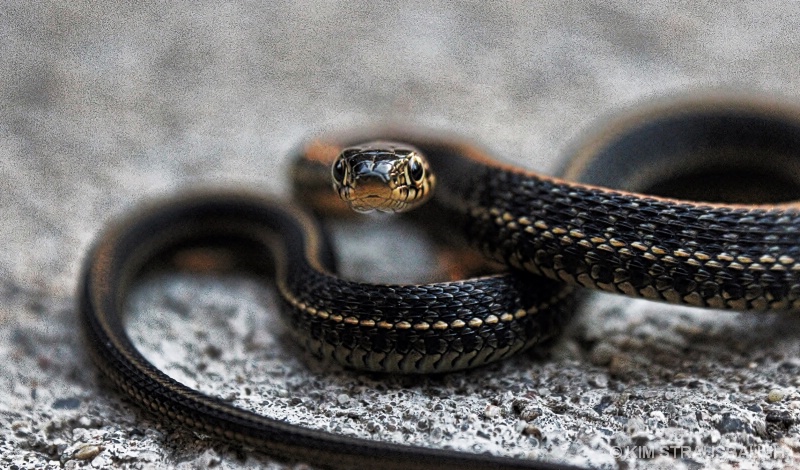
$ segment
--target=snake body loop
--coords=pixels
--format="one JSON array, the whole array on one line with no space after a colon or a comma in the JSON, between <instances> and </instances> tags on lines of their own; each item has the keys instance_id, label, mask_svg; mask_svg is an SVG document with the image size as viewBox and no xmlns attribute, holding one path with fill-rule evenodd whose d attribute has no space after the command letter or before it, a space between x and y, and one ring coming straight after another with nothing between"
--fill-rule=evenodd
<instances>
[{"instance_id":1,"label":"snake body loop","mask_svg":"<svg viewBox=\"0 0 800 470\"><path fill-rule=\"evenodd\" d=\"M165 251L195 241L220 240L258 252L271 251L277 288L283 298L289 327L311 352L351 367L382 371L422 373L464 369L503 358L556 335L570 315L569 286L578 285L650 299L698 306L747 310L800 310L800 214L792 194L781 194L768 205L746 205L740 202L697 203L669 197L674 185L655 197L590 184L609 184L635 191L658 187L657 177L683 172L716 174L725 164L752 176L769 165L768 154L790 187L800 187L800 119L796 111L755 102L711 100L657 108L617 123L578 151L565 174L583 184L545 176L499 163L465 142L397 132L363 135L353 139L316 139L303 148L304 163L330 162L344 146L376 139L407 142L426 154L439 181L434 202L449 212L469 241L486 255L509 266L510 273L429 285L370 285L336 278L329 245L310 216L292 205L249 194L225 192L188 194L149 206L114 224L100 237L87 258L78 295L89 348L103 371L122 389L151 411L205 434L242 443L284 457L300 457L318 465L340 468L570 468L541 462L409 447L337 436L291 425L250 413L187 388L163 374L142 357L125 334L123 304L131 283L148 263ZM297 173L306 176L317 171L301 162ZM308 190L307 199L320 199Z\"/></svg>"}]
</instances>

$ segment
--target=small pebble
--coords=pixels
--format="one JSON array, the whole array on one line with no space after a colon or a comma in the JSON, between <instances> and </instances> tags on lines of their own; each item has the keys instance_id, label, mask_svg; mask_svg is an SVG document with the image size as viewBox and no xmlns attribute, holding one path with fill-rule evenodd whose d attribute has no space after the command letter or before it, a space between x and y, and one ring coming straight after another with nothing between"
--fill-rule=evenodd
<instances>
[{"instance_id":1,"label":"small pebble","mask_svg":"<svg viewBox=\"0 0 800 470\"><path fill-rule=\"evenodd\" d=\"M484 416L487 418L494 418L500 416L501 412L501 411L500 407L492 405L488 405L485 409L484 412Z\"/></svg>"},{"instance_id":2,"label":"small pebble","mask_svg":"<svg viewBox=\"0 0 800 470\"><path fill-rule=\"evenodd\" d=\"M93 459L102 452L103 448L97 445L86 445L77 450L73 456L74 459L81 460L91 460Z\"/></svg>"},{"instance_id":3,"label":"small pebble","mask_svg":"<svg viewBox=\"0 0 800 470\"><path fill-rule=\"evenodd\" d=\"M523 431L523 434L534 437L535 438L541 440L542 438L542 433L540 429L536 426L532 425L528 425Z\"/></svg>"},{"instance_id":4,"label":"small pebble","mask_svg":"<svg viewBox=\"0 0 800 470\"><path fill-rule=\"evenodd\" d=\"M519 415L522 420L526 421L531 421L541 416L542 412L541 408L532 405L528 406L521 411Z\"/></svg>"},{"instance_id":5,"label":"small pebble","mask_svg":"<svg viewBox=\"0 0 800 470\"><path fill-rule=\"evenodd\" d=\"M344 405L350 402L351 398L346 394L340 394L337 396L337 400L340 405Z\"/></svg>"},{"instance_id":6,"label":"small pebble","mask_svg":"<svg viewBox=\"0 0 800 470\"><path fill-rule=\"evenodd\" d=\"M784 390L775 388L769 391L767 395L767 401L771 403L774 403L780 401L784 398L786 394Z\"/></svg>"},{"instance_id":7,"label":"small pebble","mask_svg":"<svg viewBox=\"0 0 800 470\"><path fill-rule=\"evenodd\" d=\"M722 434L743 432L748 433L752 433L752 428L745 420L729 412L724 412L714 424L715 428Z\"/></svg>"},{"instance_id":8,"label":"small pebble","mask_svg":"<svg viewBox=\"0 0 800 470\"><path fill-rule=\"evenodd\" d=\"M589 379L589 384L595 387L600 388L604 388L608 387L608 377L604 374L597 374Z\"/></svg>"}]
</instances>

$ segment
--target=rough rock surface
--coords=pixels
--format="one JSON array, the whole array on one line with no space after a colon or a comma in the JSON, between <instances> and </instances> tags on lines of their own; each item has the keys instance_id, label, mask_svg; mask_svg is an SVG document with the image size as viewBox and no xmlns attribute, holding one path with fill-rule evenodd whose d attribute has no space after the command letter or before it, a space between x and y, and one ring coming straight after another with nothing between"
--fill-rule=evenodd
<instances>
[{"instance_id":1,"label":"rough rock surface","mask_svg":"<svg viewBox=\"0 0 800 470\"><path fill-rule=\"evenodd\" d=\"M393 6L378 2L207 2L157 4L143 3L9 2L0 8L0 104L0 349L4 358L0 382L0 468L287 468L263 455L214 442L150 418L103 380L88 358L79 334L74 294L78 270L89 243L106 222L147 199L203 184L244 186L286 196L289 150L312 133L373 123L409 123L467 135L509 161L543 171L553 170L569 148L610 115L658 97L715 90L761 92L795 101L800 97L800 2L698 2L680 7L659 2L458 4L451 2L408 2ZM257 412L325 431L396 442L544 459L603 468L785 468L799 465L800 319L790 316L701 311L603 296L587 299L571 329L546 359L526 355L482 369L438 378L385 378L338 370L309 361L286 337L276 318L274 292L249 277L172 276L148 278L131 298L130 334L151 361L182 382ZM367 243L417 254L417 237L395 237L395 226L380 222L373 229L337 230L344 252L362 254ZM345 270L368 279L398 279L378 256L345 259ZM410 255L401 278L423 275Z\"/></svg>"}]
</instances>

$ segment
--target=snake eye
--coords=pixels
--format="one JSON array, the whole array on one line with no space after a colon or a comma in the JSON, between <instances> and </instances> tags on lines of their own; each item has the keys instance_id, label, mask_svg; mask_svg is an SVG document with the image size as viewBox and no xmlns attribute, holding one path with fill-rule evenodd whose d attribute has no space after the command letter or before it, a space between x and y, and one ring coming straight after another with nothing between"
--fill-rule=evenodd
<instances>
[{"instance_id":1,"label":"snake eye","mask_svg":"<svg viewBox=\"0 0 800 470\"><path fill-rule=\"evenodd\" d=\"M345 165L341 159L337 159L332 168L332 176L334 180L337 184L342 184L344 180L345 176Z\"/></svg>"},{"instance_id":2,"label":"snake eye","mask_svg":"<svg viewBox=\"0 0 800 470\"><path fill-rule=\"evenodd\" d=\"M416 156L412 156L410 162L409 161L408 173L410 177L413 182L419 182L423 179L424 175L424 168L422 163L420 159Z\"/></svg>"}]
</instances>

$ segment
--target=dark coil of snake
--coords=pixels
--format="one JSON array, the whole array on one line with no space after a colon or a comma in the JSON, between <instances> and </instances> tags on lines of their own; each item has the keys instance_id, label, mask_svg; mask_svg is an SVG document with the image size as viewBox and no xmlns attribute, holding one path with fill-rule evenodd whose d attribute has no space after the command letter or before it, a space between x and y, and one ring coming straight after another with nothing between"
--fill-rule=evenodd
<instances>
[{"instance_id":1,"label":"dark coil of snake","mask_svg":"<svg viewBox=\"0 0 800 470\"><path fill-rule=\"evenodd\" d=\"M197 192L155 202L112 224L94 244L83 270L79 299L87 342L98 365L117 386L154 414L215 438L236 442L280 457L297 458L328 468L466 469L491 468L573 468L563 464L406 446L333 435L256 415L190 389L163 374L139 353L125 332L123 308L128 291L142 270L170 249L210 240L243 248L259 263L271 260L288 327L311 352L350 367L389 372L426 373L465 369L501 359L555 336L573 312L569 292L576 285L648 299L705 307L745 310L796 310L800 305L800 212L792 201L800 197L800 119L795 109L755 100L706 99L656 106L617 121L576 150L561 180L498 162L463 140L395 131L346 138L316 139L304 147L297 173L307 181L306 200L318 198L309 177L318 162L330 162L346 146L374 140L400 142L391 148L362 147L348 152L372 155L370 169L341 164L321 170L328 177L332 173L340 193L350 192L340 184L353 173L372 173L381 163L376 156L392 154L406 162L403 179L420 181L433 169L438 180L433 203L446 212L449 225L438 230L457 231L488 257L509 267L506 273L425 285L369 285L336 277L331 246L313 217L292 203L239 192ZM401 190L407 198L429 198L429 189ZM373 199L353 197L357 209L368 209ZM689 198L717 202L690 202ZM321 184L330 192L330 181Z\"/></svg>"}]
</instances>

